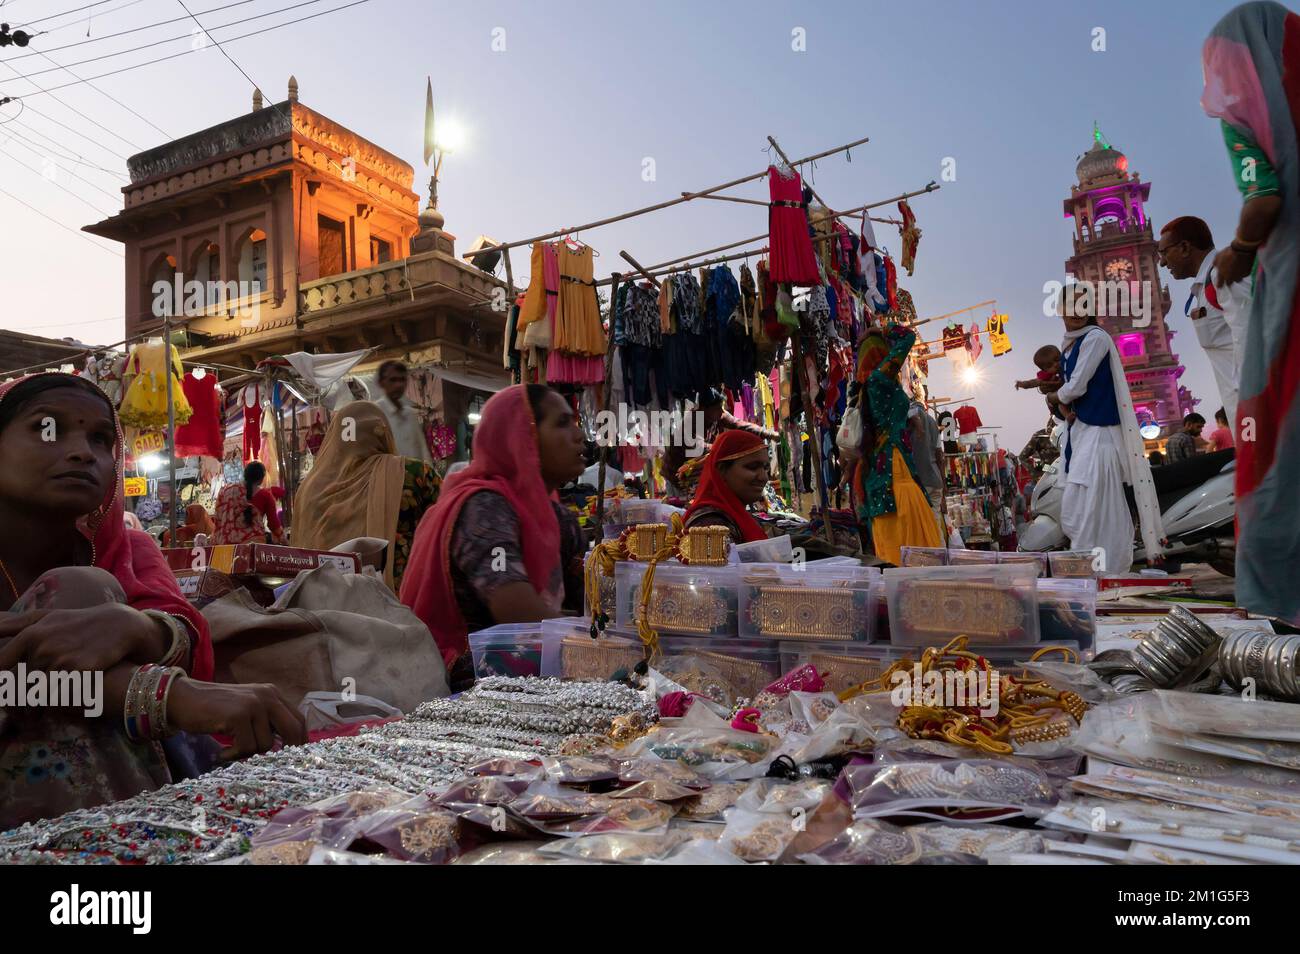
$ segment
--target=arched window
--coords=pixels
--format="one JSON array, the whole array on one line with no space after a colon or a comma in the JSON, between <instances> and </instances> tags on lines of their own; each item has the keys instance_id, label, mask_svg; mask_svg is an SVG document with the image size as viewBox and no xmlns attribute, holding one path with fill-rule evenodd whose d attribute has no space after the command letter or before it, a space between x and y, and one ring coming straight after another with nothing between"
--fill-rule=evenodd
<instances>
[{"instance_id":1,"label":"arched window","mask_svg":"<svg viewBox=\"0 0 1300 954\"><path fill-rule=\"evenodd\" d=\"M174 316L178 313L180 304L176 296L175 280L177 273L177 262L174 256L164 253L158 257L147 273L145 292L145 297L150 314L158 320L166 316Z\"/></svg>"},{"instance_id":2,"label":"arched window","mask_svg":"<svg viewBox=\"0 0 1300 954\"><path fill-rule=\"evenodd\" d=\"M267 234L259 228L250 228L237 242L233 251L238 265L238 280L243 288L249 288L256 282L259 291L264 291L268 288L267 275Z\"/></svg>"},{"instance_id":3,"label":"arched window","mask_svg":"<svg viewBox=\"0 0 1300 954\"><path fill-rule=\"evenodd\" d=\"M205 311L221 302L223 290L219 285L222 279L220 247L216 243L204 240L194 251L185 279L187 286L192 281L197 282L201 289L199 301L190 301L188 291L186 305L198 305L199 309Z\"/></svg>"}]
</instances>

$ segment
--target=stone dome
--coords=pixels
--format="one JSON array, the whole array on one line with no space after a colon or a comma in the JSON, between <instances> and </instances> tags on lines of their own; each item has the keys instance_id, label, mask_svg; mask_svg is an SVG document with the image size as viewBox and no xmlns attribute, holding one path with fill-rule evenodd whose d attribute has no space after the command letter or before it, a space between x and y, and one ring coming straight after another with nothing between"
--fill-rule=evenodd
<instances>
[{"instance_id":1,"label":"stone dome","mask_svg":"<svg viewBox=\"0 0 1300 954\"><path fill-rule=\"evenodd\" d=\"M1093 181L1114 176L1124 177L1127 173L1128 165L1126 156L1114 147L1095 141L1092 147L1079 161L1076 167L1076 174L1081 185Z\"/></svg>"}]
</instances>

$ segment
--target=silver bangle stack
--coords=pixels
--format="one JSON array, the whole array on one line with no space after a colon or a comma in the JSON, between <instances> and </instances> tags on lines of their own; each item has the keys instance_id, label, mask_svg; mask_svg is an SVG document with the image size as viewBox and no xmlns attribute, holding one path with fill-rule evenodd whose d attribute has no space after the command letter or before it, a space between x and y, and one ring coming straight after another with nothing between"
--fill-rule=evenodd
<instances>
[{"instance_id":1,"label":"silver bangle stack","mask_svg":"<svg viewBox=\"0 0 1300 954\"><path fill-rule=\"evenodd\" d=\"M1300 703L1300 635L1279 636L1270 631L1256 631L1248 630L1232 634L1225 639L1219 651L1219 661L1225 679L1236 690L1244 689L1246 679L1253 679L1259 688L1278 699Z\"/></svg>"}]
</instances>

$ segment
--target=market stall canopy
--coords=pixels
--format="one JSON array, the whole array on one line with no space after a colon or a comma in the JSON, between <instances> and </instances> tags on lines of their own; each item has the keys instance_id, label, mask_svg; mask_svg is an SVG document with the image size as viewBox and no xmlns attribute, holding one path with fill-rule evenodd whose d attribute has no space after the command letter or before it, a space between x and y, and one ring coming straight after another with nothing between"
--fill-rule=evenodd
<instances>
[{"instance_id":1,"label":"market stall canopy","mask_svg":"<svg viewBox=\"0 0 1300 954\"><path fill-rule=\"evenodd\" d=\"M511 382L505 377L500 378L467 372L455 371L435 366L429 369L430 373L451 383L465 387L492 393L498 392L509 386Z\"/></svg>"}]
</instances>

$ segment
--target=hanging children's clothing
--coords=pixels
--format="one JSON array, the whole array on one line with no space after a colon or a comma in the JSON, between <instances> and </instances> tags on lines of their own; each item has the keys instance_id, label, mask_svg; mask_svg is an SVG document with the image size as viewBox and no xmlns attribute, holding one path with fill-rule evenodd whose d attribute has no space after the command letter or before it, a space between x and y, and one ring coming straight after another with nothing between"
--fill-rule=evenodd
<instances>
[{"instance_id":1,"label":"hanging children's clothing","mask_svg":"<svg viewBox=\"0 0 1300 954\"><path fill-rule=\"evenodd\" d=\"M262 393L260 384L249 384L242 390L240 397L243 419L243 460L245 464L262 458Z\"/></svg>"},{"instance_id":2,"label":"hanging children's clothing","mask_svg":"<svg viewBox=\"0 0 1300 954\"><path fill-rule=\"evenodd\" d=\"M608 343L602 325L594 281L593 251L588 245L575 249L564 240L552 246L558 267L558 295L552 332L552 350L547 360L547 381L587 385L599 383L604 380L604 357Z\"/></svg>"},{"instance_id":3,"label":"hanging children's clothing","mask_svg":"<svg viewBox=\"0 0 1300 954\"><path fill-rule=\"evenodd\" d=\"M129 378L120 411L121 424L143 430L157 430L168 426L167 375L164 341L159 339L140 344L133 348L127 362L126 373ZM174 418L178 425L188 422L193 413L183 391L181 379L183 372L179 354L173 345L171 351L172 398Z\"/></svg>"},{"instance_id":4,"label":"hanging children's clothing","mask_svg":"<svg viewBox=\"0 0 1300 954\"><path fill-rule=\"evenodd\" d=\"M182 388L185 398L193 410L190 420L176 429L175 442L176 453L178 457L199 456L218 458L222 456L224 433L221 420L221 403L215 375L205 373L201 379L190 373L185 375Z\"/></svg>"},{"instance_id":5,"label":"hanging children's clothing","mask_svg":"<svg viewBox=\"0 0 1300 954\"><path fill-rule=\"evenodd\" d=\"M919 242L921 231L915 224L915 216L906 200L902 200L897 204L904 223L900 226L900 232L902 243L902 264L910 277L914 273L915 256Z\"/></svg>"},{"instance_id":6,"label":"hanging children's clothing","mask_svg":"<svg viewBox=\"0 0 1300 954\"><path fill-rule=\"evenodd\" d=\"M772 165L767 169L770 195L769 214L769 250L772 280L779 284L815 285L820 281L816 257L809 234L809 224L803 193L802 179L796 169Z\"/></svg>"},{"instance_id":7,"label":"hanging children's clothing","mask_svg":"<svg viewBox=\"0 0 1300 954\"><path fill-rule=\"evenodd\" d=\"M1012 348L1008 333L1004 330L1009 318L1004 314L995 314L988 319L987 326L991 350L993 357L998 357L1011 352Z\"/></svg>"}]
</instances>

